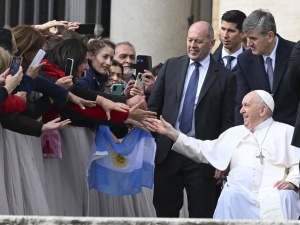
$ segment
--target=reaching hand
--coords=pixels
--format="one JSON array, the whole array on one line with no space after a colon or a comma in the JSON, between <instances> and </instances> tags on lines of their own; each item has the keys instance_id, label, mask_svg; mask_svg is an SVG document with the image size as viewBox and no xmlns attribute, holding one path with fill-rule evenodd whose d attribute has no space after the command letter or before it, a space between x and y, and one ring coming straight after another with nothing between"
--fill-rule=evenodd
<instances>
[{"instance_id":1,"label":"reaching hand","mask_svg":"<svg viewBox=\"0 0 300 225\"><path fill-rule=\"evenodd\" d=\"M10 68L9 68L3 72L0 76L0 85L1 87L5 85L5 80L9 73Z\"/></svg>"},{"instance_id":2,"label":"reaching hand","mask_svg":"<svg viewBox=\"0 0 300 225\"><path fill-rule=\"evenodd\" d=\"M67 27L68 25L68 21L61 21L51 20L53 21L49 21L43 24L35 25L35 29L42 31L46 31L50 29L51 28L63 27Z\"/></svg>"},{"instance_id":3,"label":"reaching hand","mask_svg":"<svg viewBox=\"0 0 300 225\"><path fill-rule=\"evenodd\" d=\"M78 29L80 24L79 22L69 22L67 28L70 30Z\"/></svg>"},{"instance_id":4,"label":"reaching hand","mask_svg":"<svg viewBox=\"0 0 300 225\"><path fill-rule=\"evenodd\" d=\"M21 92L17 92L15 95L25 100L26 101L27 101L26 97L27 93L23 91L19 91Z\"/></svg>"},{"instance_id":5,"label":"reaching hand","mask_svg":"<svg viewBox=\"0 0 300 225\"><path fill-rule=\"evenodd\" d=\"M140 87L136 85L132 85L134 86L130 89L130 96L134 96L138 95L143 96L144 94L144 88Z\"/></svg>"},{"instance_id":6,"label":"reaching hand","mask_svg":"<svg viewBox=\"0 0 300 225\"><path fill-rule=\"evenodd\" d=\"M8 93L8 94L12 93L12 92L20 83L22 79L23 75L22 71L22 67L20 65L19 70L14 76L10 75L7 75L8 73L9 73L9 69L8 69L3 73L8 76L6 76L5 82L5 86L4 86L6 89Z\"/></svg>"},{"instance_id":7,"label":"reaching hand","mask_svg":"<svg viewBox=\"0 0 300 225\"><path fill-rule=\"evenodd\" d=\"M97 96L97 101L96 99L97 104L103 108L106 113L107 119L110 120L110 111L114 110L116 111L125 112L129 110L129 106L125 105L127 104L120 103L116 103L112 101L101 96Z\"/></svg>"},{"instance_id":8,"label":"reaching hand","mask_svg":"<svg viewBox=\"0 0 300 225\"><path fill-rule=\"evenodd\" d=\"M139 122L135 120L131 119L128 118L126 121L123 122L126 124L130 124L134 126L138 127L148 132L152 131L148 129L147 126L142 123Z\"/></svg>"},{"instance_id":9,"label":"reaching hand","mask_svg":"<svg viewBox=\"0 0 300 225\"><path fill-rule=\"evenodd\" d=\"M58 85L67 89L71 87L73 84L73 76L64 76L66 77L59 78L55 83Z\"/></svg>"},{"instance_id":10,"label":"reaching hand","mask_svg":"<svg viewBox=\"0 0 300 225\"><path fill-rule=\"evenodd\" d=\"M125 96L129 97L130 95L130 91L133 86L134 86L135 82L135 80L132 80L128 81L128 82L126 86L124 91L123 92Z\"/></svg>"},{"instance_id":11,"label":"reaching hand","mask_svg":"<svg viewBox=\"0 0 300 225\"><path fill-rule=\"evenodd\" d=\"M85 105L87 107L93 107L97 104L96 103L95 101L86 100L79 97L70 92L68 93L69 99L70 101L77 105L80 105L78 106L82 109L85 109Z\"/></svg>"},{"instance_id":12,"label":"reaching hand","mask_svg":"<svg viewBox=\"0 0 300 225\"><path fill-rule=\"evenodd\" d=\"M178 131L169 123L162 118L162 116L160 116L160 120L157 119L147 118L147 120L142 122L147 126L147 127L149 130L154 131L162 135L165 135L174 141L176 141L179 135L179 131Z\"/></svg>"},{"instance_id":13,"label":"reaching hand","mask_svg":"<svg viewBox=\"0 0 300 225\"><path fill-rule=\"evenodd\" d=\"M60 121L60 118L57 118L53 120L48 122L49 123L43 124L42 128L42 132L48 131L52 130L61 129L68 124L72 123L71 122L70 119L65 119L67 120Z\"/></svg>"},{"instance_id":14,"label":"reaching hand","mask_svg":"<svg viewBox=\"0 0 300 225\"><path fill-rule=\"evenodd\" d=\"M129 113L128 118L131 119L135 120L141 123L146 119L149 118L156 118L156 112L147 111L140 108L140 106L144 104L145 100L143 100L132 107L129 111Z\"/></svg>"},{"instance_id":15,"label":"reaching hand","mask_svg":"<svg viewBox=\"0 0 300 225\"><path fill-rule=\"evenodd\" d=\"M47 63L43 62L34 67L29 67L27 71L26 70L26 75L30 76L33 80L34 79L37 77L38 73L38 72L42 66L46 64Z\"/></svg>"},{"instance_id":16,"label":"reaching hand","mask_svg":"<svg viewBox=\"0 0 300 225\"><path fill-rule=\"evenodd\" d=\"M148 110L148 108L145 100L145 96L141 96L137 95L131 98L127 99L126 104L130 107L132 107L142 101L143 101L142 105L140 105L140 108L144 110Z\"/></svg>"},{"instance_id":17,"label":"reaching hand","mask_svg":"<svg viewBox=\"0 0 300 225\"><path fill-rule=\"evenodd\" d=\"M164 120L163 120L161 116L161 120L154 118L147 118L147 120L142 122L146 125L147 125L148 129L149 129L163 135L167 135L170 129L174 128L168 123Z\"/></svg>"}]
</instances>

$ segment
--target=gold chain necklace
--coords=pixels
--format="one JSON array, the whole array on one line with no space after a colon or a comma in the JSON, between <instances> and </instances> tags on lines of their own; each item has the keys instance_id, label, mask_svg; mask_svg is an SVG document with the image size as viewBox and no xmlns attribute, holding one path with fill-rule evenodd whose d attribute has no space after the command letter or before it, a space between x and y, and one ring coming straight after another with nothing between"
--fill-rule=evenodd
<instances>
[{"instance_id":1,"label":"gold chain necklace","mask_svg":"<svg viewBox=\"0 0 300 225\"><path fill-rule=\"evenodd\" d=\"M263 154L262 153L262 147L267 135L272 124L274 120L273 119L269 126L267 130L265 135L261 144L261 147L259 147L259 144L257 140L254 136L253 134L254 130L251 130L251 133L254 139L257 144L259 151L259 155L258 155L255 157L260 159L261 166L262 164L263 166L263 159L265 158Z\"/></svg>"}]
</instances>

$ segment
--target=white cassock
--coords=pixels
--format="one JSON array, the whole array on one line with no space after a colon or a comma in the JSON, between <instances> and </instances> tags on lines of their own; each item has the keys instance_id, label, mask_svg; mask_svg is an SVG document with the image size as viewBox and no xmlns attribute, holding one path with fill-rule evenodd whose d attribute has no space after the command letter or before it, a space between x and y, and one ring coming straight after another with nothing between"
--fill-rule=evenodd
<instances>
[{"instance_id":1,"label":"white cassock","mask_svg":"<svg viewBox=\"0 0 300 225\"><path fill-rule=\"evenodd\" d=\"M225 170L230 164L230 171L227 178L227 181L221 194L214 214L214 218L223 219L248 219L297 220L300 214L300 202L298 194L292 190L278 190L272 186L278 181L283 180L290 182L299 187L300 178L299 169L300 149L290 145L294 129L292 126L274 121L271 117L257 126L251 131L242 125L231 128L221 134L219 138L211 141L209 140L204 141L189 137L181 133L171 149L190 158L197 162L211 163L216 168L220 170ZM261 148L264 157L262 165L258 156Z\"/></svg>"}]
</instances>

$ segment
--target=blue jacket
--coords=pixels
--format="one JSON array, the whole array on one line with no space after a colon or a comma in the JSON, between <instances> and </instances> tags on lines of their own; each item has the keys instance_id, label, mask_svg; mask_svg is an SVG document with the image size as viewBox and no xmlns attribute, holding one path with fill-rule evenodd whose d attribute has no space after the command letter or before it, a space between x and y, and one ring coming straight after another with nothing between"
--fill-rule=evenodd
<instances>
[{"instance_id":1,"label":"blue jacket","mask_svg":"<svg viewBox=\"0 0 300 225\"><path fill-rule=\"evenodd\" d=\"M86 87L91 90L102 92L104 91L105 85L107 81L108 77L108 75L106 74L101 74L96 71L92 66L90 62L89 65L90 69L86 71L86 76L81 78L76 79L76 83L78 83Z\"/></svg>"}]
</instances>

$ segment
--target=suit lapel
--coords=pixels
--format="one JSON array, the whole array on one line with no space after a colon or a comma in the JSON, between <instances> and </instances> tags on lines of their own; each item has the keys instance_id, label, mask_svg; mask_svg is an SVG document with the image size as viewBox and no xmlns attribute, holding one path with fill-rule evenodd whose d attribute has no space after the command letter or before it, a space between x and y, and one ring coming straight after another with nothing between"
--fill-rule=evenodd
<instances>
[{"instance_id":1,"label":"suit lapel","mask_svg":"<svg viewBox=\"0 0 300 225\"><path fill-rule=\"evenodd\" d=\"M285 46L283 40L283 39L278 36L277 36L279 40L276 52L275 66L274 70L273 85L273 94L275 94L275 93L283 76L287 65L290 57L289 56L289 52L285 50Z\"/></svg>"},{"instance_id":2,"label":"suit lapel","mask_svg":"<svg viewBox=\"0 0 300 225\"><path fill-rule=\"evenodd\" d=\"M199 103L203 98L207 92L210 88L214 81L217 77L219 75L218 71L219 71L218 65L219 66L215 60L214 60L212 56L210 56L210 62L208 70L204 80L204 82L200 91L199 98L198 97L197 107Z\"/></svg>"},{"instance_id":3,"label":"suit lapel","mask_svg":"<svg viewBox=\"0 0 300 225\"><path fill-rule=\"evenodd\" d=\"M183 91L185 81L187 70L189 63L189 57L185 56L184 57L180 59L177 65L177 98L179 102L180 102Z\"/></svg>"},{"instance_id":4,"label":"suit lapel","mask_svg":"<svg viewBox=\"0 0 300 225\"><path fill-rule=\"evenodd\" d=\"M219 46L212 55L212 56L216 62L218 62L222 65L224 66L224 62L222 58L222 51L223 47L222 42Z\"/></svg>"}]
</instances>

